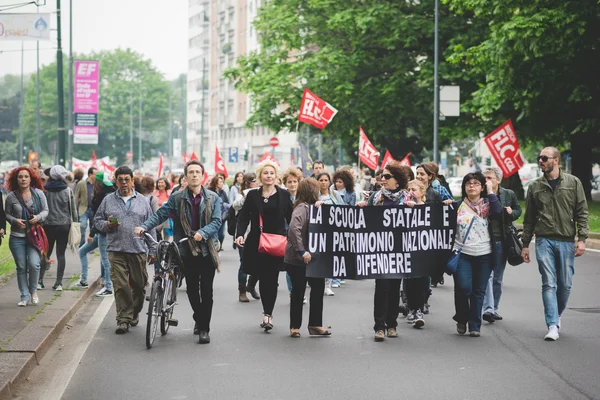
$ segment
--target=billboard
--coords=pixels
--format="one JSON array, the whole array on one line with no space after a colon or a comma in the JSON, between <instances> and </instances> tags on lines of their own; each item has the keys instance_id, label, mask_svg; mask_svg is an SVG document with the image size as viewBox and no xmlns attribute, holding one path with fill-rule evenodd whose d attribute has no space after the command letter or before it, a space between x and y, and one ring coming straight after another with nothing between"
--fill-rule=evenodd
<instances>
[{"instance_id":1,"label":"billboard","mask_svg":"<svg viewBox=\"0 0 600 400\"><path fill-rule=\"evenodd\" d=\"M73 143L78 144L98 144L98 122L99 100L99 61L75 61L74 107L74 125L73 132L74 136Z\"/></svg>"},{"instance_id":2,"label":"billboard","mask_svg":"<svg viewBox=\"0 0 600 400\"><path fill-rule=\"evenodd\" d=\"M41 41L50 40L50 23L51 13L8 13L6 14L0 14L0 41Z\"/></svg>"}]
</instances>

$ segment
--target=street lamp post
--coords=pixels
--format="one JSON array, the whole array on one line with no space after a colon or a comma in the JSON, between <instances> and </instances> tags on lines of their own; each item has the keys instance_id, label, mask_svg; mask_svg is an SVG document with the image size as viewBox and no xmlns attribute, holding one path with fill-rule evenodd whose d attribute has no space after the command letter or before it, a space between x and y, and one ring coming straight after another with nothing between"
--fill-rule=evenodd
<instances>
[{"instance_id":1,"label":"street lamp post","mask_svg":"<svg viewBox=\"0 0 600 400\"><path fill-rule=\"evenodd\" d=\"M439 0L435 0L435 7L434 50L434 107L433 130L434 128L433 137L433 158L435 163L439 163L438 134L439 114L440 116L439 105L439 76L438 78L439 59Z\"/></svg>"}]
</instances>

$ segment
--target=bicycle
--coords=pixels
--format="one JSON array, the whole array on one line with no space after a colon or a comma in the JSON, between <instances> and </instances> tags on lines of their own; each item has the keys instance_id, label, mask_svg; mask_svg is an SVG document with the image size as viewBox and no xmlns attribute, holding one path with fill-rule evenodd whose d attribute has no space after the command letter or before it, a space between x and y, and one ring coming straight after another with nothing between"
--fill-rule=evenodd
<instances>
[{"instance_id":1,"label":"bicycle","mask_svg":"<svg viewBox=\"0 0 600 400\"><path fill-rule=\"evenodd\" d=\"M178 245L190 239L184 238L177 242L162 241L158 242L148 233L144 231L144 235L157 245L157 261L160 266L160 272L154 279L151 290L147 314L146 339L146 345L148 349L152 348L158 327L159 316L160 318L160 329L162 337L167 334L170 326L178 326L178 320L173 317L174 308L177 303L177 288L181 285L183 278L183 264L179 250Z\"/></svg>"}]
</instances>

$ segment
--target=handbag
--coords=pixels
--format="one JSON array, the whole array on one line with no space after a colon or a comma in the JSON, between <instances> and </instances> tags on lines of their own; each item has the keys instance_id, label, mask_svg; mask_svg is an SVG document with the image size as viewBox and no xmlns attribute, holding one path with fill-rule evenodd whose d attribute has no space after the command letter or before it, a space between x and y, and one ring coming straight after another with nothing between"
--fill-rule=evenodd
<instances>
[{"instance_id":1,"label":"handbag","mask_svg":"<svg viewBox=\"0 0 600 400\"><path fill-rule=\"evenodd\" d=\"M449 275L456 273L460 256L461 254L462 246L455 251L448 261L446 265L446 273ZM465 240L463 246L466 242L472 226L474 222L477 217L476 216L472 218L470 223L465 236Z\"/></svg>"},{"instance_id":2,"label":"handbag","mask_svg":"<svg viewBox=\"0 0 600 400\"><path fill-rule=\"evenodd\" d=\"M283 258L285 254L285 250L287 243L287 237L283 235L268 233L263 232L263 223L262 216L259 212L259 219L260 237L258 247L258 252L269 255L275 257Z\"/></svg>"},{"instance_id":3,"label":"handbag","mask_svg":"<svg viewBox=\"0 0 600 400\"><path fill-rule=\"evenodd\" d=\"M48 256L49 243L45 231L40 223L32 225L29 222L32 215L22 199L17 195L19 201L25 214L26 226L25 230L27 243L35 248L41 255L42 260ZM34 199L34 206L38 201L41 205L41 201L35 190L31 190L32 196Z\"/></svg>"},{"instance_id":4,"label":"handbag","mask_svg":"<svg viewBox=\"0 0 600 400\"><path fill-rule=\"evenodd\" d=\"M71 221L69 233L68 238L68 245L74 253L77 253L80 245L81 239L81 229L79 221L74 221L73 215L74 216L71 204L71 199L74 202L73 194L70 188L68 188L69 194L69 208L72 221Z\"/></svg>"},{"instance_id":5,"label":"handbag","mask_svg":"<svg viewBox=\"0 0 600 400\"><path fill-rule=\"evenodd\" d=\"M505 233L505 250L508 263L513 266L518 266L524 262L523 258L521 254L523 247L522 242L520 238L520 232L511 223Z\"/></svg>"}]
</instances>

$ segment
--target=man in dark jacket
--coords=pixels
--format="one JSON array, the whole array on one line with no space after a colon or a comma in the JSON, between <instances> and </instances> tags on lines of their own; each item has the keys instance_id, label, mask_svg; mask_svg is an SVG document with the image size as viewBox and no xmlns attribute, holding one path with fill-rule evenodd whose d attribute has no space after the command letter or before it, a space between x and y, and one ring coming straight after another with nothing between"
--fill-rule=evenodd
<instances>
[{"instance_id":1,"label":"man in dark jacket","mask_svg":"<svg viewBox=\"0 0 600 400\"><path fill-rule=\"evenodd\" d=\"M492 183L494 193L498 194L497 196L503 208L503 213L501 218L497 219L491 219L491 223L493 235L493 244L495 248L492 270L484 299L484 310L483 319L488 322L492 323L503 318L498 313L498 308L502 292L503 276L506 264L506 255L504 250L505 234L507 227L519 218L522 213L522 210L513 191L499 186L503 176L501 169L497 167L489 167L485 169L484 174L486 181Z\"/></svg>"},{"instance_id":2,"label":"man in dark jacket","mask_svg":"<svg viewBox=\"0 0 600 400\"><path fill-rule=\"evenodd\" d=\"M544 175L534 181L529 185L524 219L523 244L522 257L526 263L530 262L529 247L533 234L536 234L536 256L542 280L542 295L548 332L544 338L548 341L558 340L561 324L561 317L566 308L572 285L572 276L574 272L574 258L583 255L585 251L585 241L588 236L588 208L582 184L578 178L559 169L560 153L555 147L545 147L536 159ZM578 237L575 244L576 233Z\"/></svg>"},{"instance_id":3,"label":"man in dark jacket","mask_svg":"<svg viewBox=\"0 0 600 400\"><path fill-rule=\"evenodd\" d=\"M191 160L186 164L184 171L188 184L187 188L172 194L167 201L149 218L139 227L135 228L135 233L141 236L144 232L158 226L174 214L174 238L177 242L186 237L193 238L193 242L189 241L180 246L183 263L183 270L186 280L188 298L194 313L193 317L195 321L194 334L199 334L199 344L205 344L210 343L210 325L213 303L213 282L216 270L220 270L220 263L218 253L218 232L221 226L221 200L217 194L205 188L201 185L204 173L204 166L197 160Z\"/></svg>"}]
</instances>

